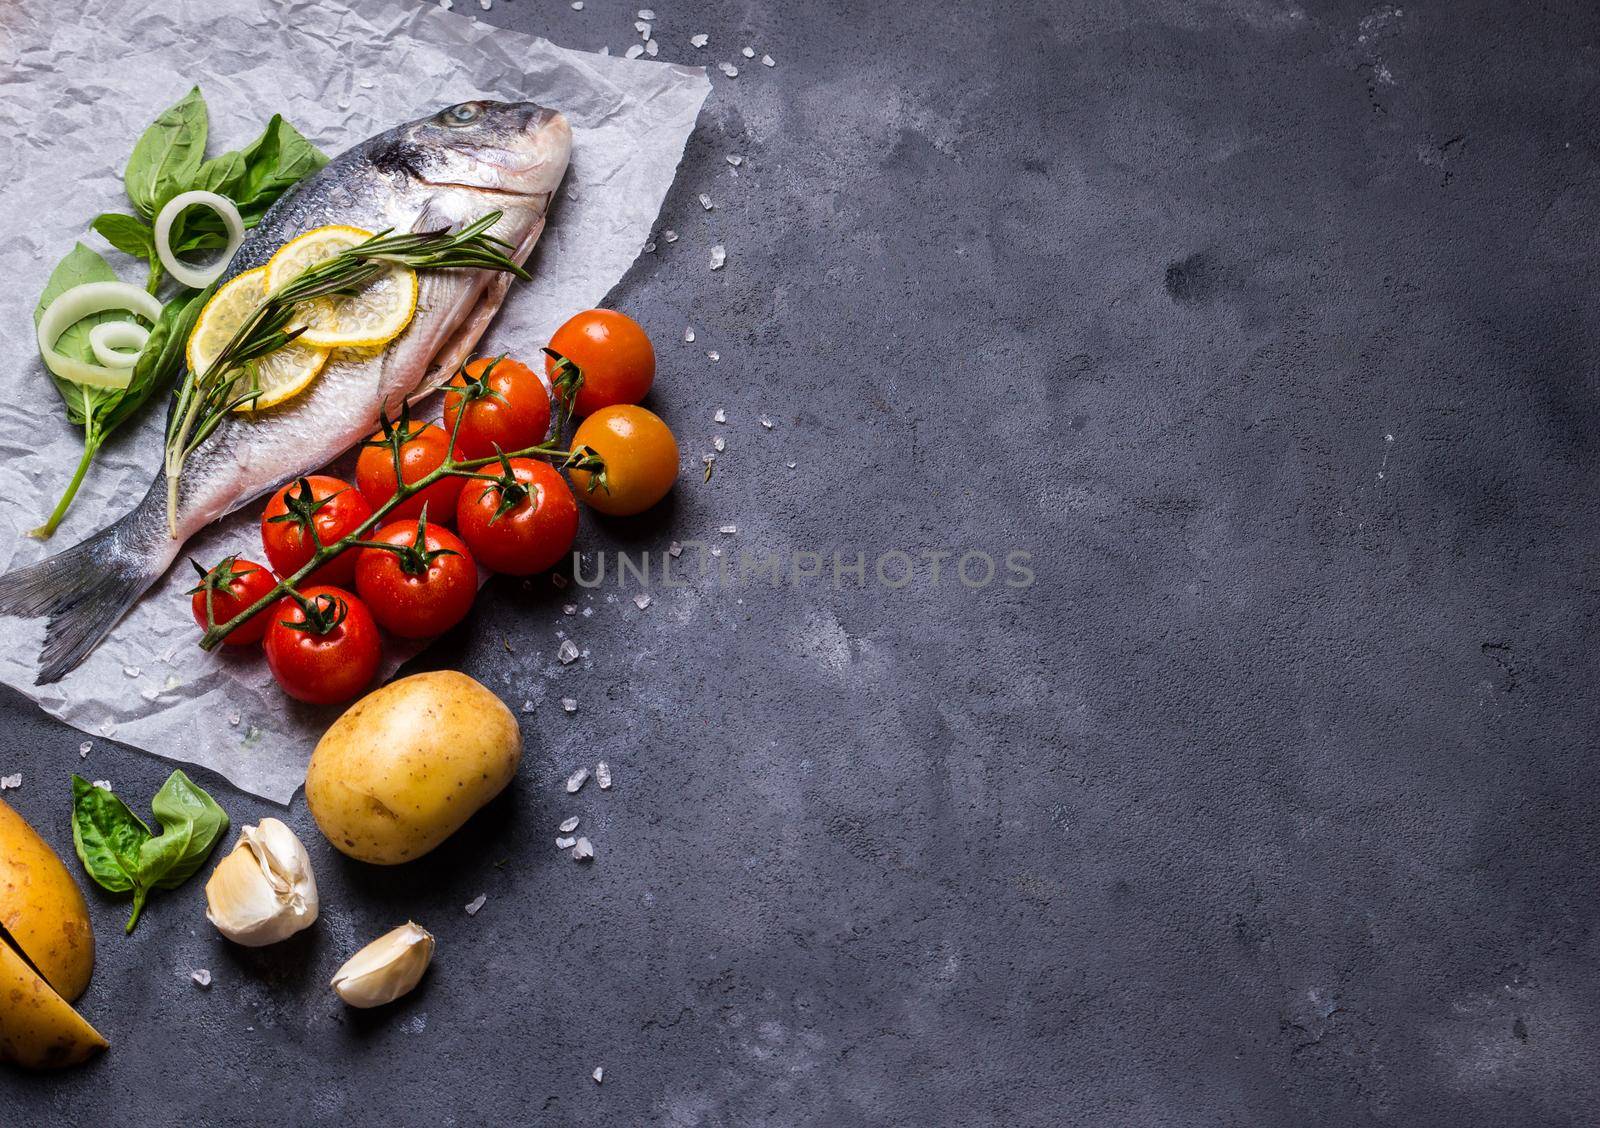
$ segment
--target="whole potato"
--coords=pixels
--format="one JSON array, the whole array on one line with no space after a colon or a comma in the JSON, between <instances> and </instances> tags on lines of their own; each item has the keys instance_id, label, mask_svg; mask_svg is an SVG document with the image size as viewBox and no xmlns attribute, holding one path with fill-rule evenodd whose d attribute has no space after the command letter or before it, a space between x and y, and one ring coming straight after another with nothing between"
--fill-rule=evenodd
<instances>
[{"instance_id":1,"label":"whole potato","mask_svg":"<svg viewBox=\"0 0 1600 1128\"><path fill-rule=\"evenodd\" d=\"M376 864L397 864L415 859L436 847L509 783L520 761L521 745L517 720L496 695L468 676L451 670L412 675L379 689L357 702L329 728L312 755L306 778L307 804L320 829L334 846L351 857Z\"/></svg>"}]
</instances>

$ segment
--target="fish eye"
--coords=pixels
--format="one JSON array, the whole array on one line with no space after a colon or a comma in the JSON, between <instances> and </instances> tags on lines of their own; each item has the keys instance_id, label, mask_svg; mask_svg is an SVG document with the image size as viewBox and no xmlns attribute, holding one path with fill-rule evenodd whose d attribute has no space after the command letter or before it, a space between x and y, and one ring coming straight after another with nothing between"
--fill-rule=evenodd
<instances>
[{"instance_id":1,"label":"fish eye","mask_svg":"<svg viewBox=\"0 0 1600 1128\"><path fill-rule=\"evenodd\" d=\"M468 125L478 120L482 113L482 108L479 103L469 102L456 105L444 111L441 116L445 124L455 126Z\"/></svg>"}]
</instances>

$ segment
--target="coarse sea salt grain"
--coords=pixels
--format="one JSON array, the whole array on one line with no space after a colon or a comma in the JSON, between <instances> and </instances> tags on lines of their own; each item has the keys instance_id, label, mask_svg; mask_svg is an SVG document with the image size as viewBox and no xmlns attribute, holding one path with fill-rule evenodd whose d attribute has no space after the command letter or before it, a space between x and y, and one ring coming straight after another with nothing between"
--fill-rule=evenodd
<instances>
[{"instance_id":1,"label":"coarse sea salt grain","mask_svg":"<svg viewBox=\"0 0 1600 1128\"><path fill-rule=\"evenodd\" d=\"M720 360L720 352L716 350L708 350L706 354L708 359L714 362Z\"/></svg>"},{"instance_id":2,"label":"coarse sea salt grain","mask_svg":"<svg viewBox=\"0 0 1600 1128\"><path fill-rule=\"evenodd\" d=\"M597 1067L593 1071L591 1075L596 1084L600 1084L603 1082L604 1072L603 1067Z\"/></svg>"},{"instance_id":3,"label":"coarse sea salt grain","mask_svg":"<svg viewBox=\"0 0 1600 1128\"><path fill-rule=\"evenodd\" d=\"M578 702L572 698L561 698L561 705L564 711L568 713L576 713L578 706Z\"/></svg>"},{"instance_id":4,"label":"coarse sea salt grain","mask_svg":"<svg viewBox=\"0 0 1600 1128\"><path fill-rule=\"evenodd\" d=\"M612 776L607 762L601 761L595 765L595 775L596 781L601 790L609 790L612 785Z\"/></svg>"},{"instance_id":5,"label":"coarse sea salt grain","mask_svg":"<svg viewBox=\"0 0 1600 1128\"><path fill-rule=\"evenodd\" d=\"M580 823L580 816L572 816L563 821L559 827L560 831L564 834L568 834L575 830Z\"/></svg>"},{"instance_id":6,"label":"coarse sea salt grain","mask_svg":"<svg viewBox=\"0 0 1600 1128\"><path fill-rule=\"evenodd\" d=\"M563 641L557 652L557 658L564 666L578 659L580 653L576 645L570 639Z\"/></svg>"},{"instance_id":7,"label":"coarse sea salt grain","mask_svg":"<svg viewBox=\"0 0 1600 1128\"><path fill-rule=\"evenodd\" d=\"M764 54L760 60L763 65L767 67L775 67L775 62L770 55Z\"/></svg>"},{"instance_id":8,"label":"coarse sea salt grain","mask_svg":"<svg viewBox=\"0 0 1600 1128\"><path fill-rule=\"evenodd\" d=\"M571 848L575 843L575 837L565 836L557 836L555 840L556 847L563 850Z\"/></svg>"},{"instance_id":9,"label":"coarse sea salt grain","mask_svg":"<svg viewBox=\"0 0 1600 1128\"><path fill-rule=\"evenodd\" d=\"M709 36L705 33L697 33L691 37L690 42L693 47L698 48L703 48L709 43Z\"/></svg>"},{"instance_id":10,"label":"coarse sea salt grain","mask_svg":"<svg viewBox=\"0 0 1600 1128\"><path fill-rule=\"evenodd\" d=\"M624 53L624 57L630 60L639 58L643 54L645 49L642 44L635 44L627 48Z\"/></svg>"},{"instance_id":11,"label":"coarse sea salt grain","mask_svg":"<svg viewBox=\"0 0 1600 1128\"><path fill-rule=\"evenodd\" d=\"M582 11L584 8L584 0L573 0L570 6L573 11Z\"/></svg>"},{"instance_id":12,"label":"coarse sea salt grain","mask_svg":"<svg viewBox=\"0 0 1600 1128\"><path fill-rule=\"evenodd\" d=\"M675 540L671 544L668 550L668 554L675 558L681 557L683 547L681 543Z\"/></svg>"},{"instance_id":13,"label":"coarse sea salt grain","mask_svg":"<svg viewBox=\"0 0 1600 1128\"><path fill-rule=\"evenodd\" d=\"M695 331L692 325L686 327L684 331L683 340L687 343L692 343L695 339Z\"/></svg>"},{"instance_id":14,"label":"coarse sea salt grain","mask_svg":"<svg viewBox=\"0 0 1600 1128\"><path fill-rule=\"evenodd\" d=\"M773 422L768 416L761 416L759 420L761 426L766 429L773 429Z\"/></svg>"},{"instance_id":15,"label":"coarse sea salt grain","mask_svg":"<svg viewBox=\"0 0 1600 1128\"><path fill-rule=\"evenodd\" d=\"M0 791L19 789L22 784L22 773L15 773L8 776L0 776Z\"/></svg>"},{"instance_id":16,"label":"coarse sea salt grain","mask_svg":"<svg viewBox=\"0 0 1600 1128\"><path fill-rule=\"evenodd\" d=\"M737 78L739 71L737 67L729 62L723 62L719 64L719 68L724 75L731 79Z\"/></svg>"},{"instance_id":17,"label":"coarse sea salt grain","mask_svg":"<svg viewBox=\"0 0 1600 1128\"><path fill-rule=\"evenodd\" d=\"M576 793L582 787L589 777L590 773L588 767L582 767L572 772L566 780L565 788L569 794Z\"/></svg>"},{"instance_id":18,"label":"coarse sea salt grain","mask_svg":"<svg viewBox=\"0 0 1600 1128\"><path fill-rule=\"evenodd\" d=\"M634 597L633 601L638 609L643 610L649 607L652 600L650 596L646 594L641 594Z\"/></svg>"},{"instance_id":19,"label":"coarse sea salt grain","mask_svg":"<svg viewBox=\"0 0 1600 1128\"><path fill-rule=\"evenodd\" d=\"M713 442L714 449L719 453L725 451L726 447L726 443L723 436L718 435L714 437Z\"/></svg>"},{"instance_id":20,"label":"coarse sea salt grain","mask_svg":"<svg viewBox=\"0 0 1600 1128\"><path fill-rule=\"evenodd\" d=\"M190 978L197 986L208 989L212 982L212 973L207 969L201 969L193 971Z\"/></svg>"},{"instance_id":21,"label":"coarse sea salt grain","mask_svg":"<svg viewBox=\"0 0 1600 1128\"><path fill-rule=\"evenodd\" d=\"M727 422L727 416L724 408L719 407L715 412L713 416L713 421L717 423L723 423Z\"/></svg>"},{"instance_id":22,"label":"coarse sea salt grain","mask_svg":"<svg viewBox=\"0 0 1600 1128\"><path fill-rule=\"evenodd\" d=\"M92 782L92 786L107 791L113 791L112 783L108 780L96 780Z\"/></svg>"},{"instance_id":23,"label":"coarse sea salt grain","mask_svg":"<svg viewBox=\"0 0 1600 1128\"><path fill-rule=\"evenodd\" d=\"M657 41L653 38L646 41L645 47L647 56L653 58L658 56L659 52L659 46Z\"/></svg>"},{"instance_id":24,"label":"coarse sea salt grain","mask_svg":"<svg viewBox=\"0 0 1600 1128\"><path fill-rule=\"evenodd\" d=\"M638 17L642 20L656 20L656 14L653 9L645 8L637 12Z\"/></svg>"},{"instance_id":25,"label":"coarse sea salt grain","mask_svg":"<svg viewBox=\"0 0 1600 1128\"><path fill-rule=\"evenodd\" d=\"M698 198L704 210L708 211L713 210L714 205L709 195L705 193L700 193Z\"/></svg>"},{"instance_id":26,"label":"coarse sea salt grain","mask_svg":"<svg viewBox=\"0 0 1600 1128\"><path fill-rule=\"evenodd\" d=\"M711 249L709 259L709 268L714 271L722 268L726 261L726 249L722 244L716 244Z\"/></svg>"},{"instance_id":27,"label":"coarse sea salt grain","mask_svg":"<svg viewBox=\"0 0 1600 1128\"><path fill-rule=\"evenodd\" d=\"M669 244L677 241L678 236L675 230L669 229L662 232L662 240Z\"/></svg>"},{"instance_id":28,"label":"coarse sea salt grain","mask_svg":"<svg viewBox=\"0 0 1600 1128\"><path fill-rule=\"evenodd\" d=\"M794 461L788 461L786 464L787 468L791 469L795 469L797 467L797 463Z\"/></svg>"},{"instance_id":29,"label":"coarse sea salt grain","mask_svg":"<svg viewBox=\"0 0 1600 1128\"><path fill-rule=\"evenodd\" d=\"M465 912L470 916L475 915L483 907L486 902L486 894L480 893L478 896L464 906Z\"/></svg>"},{"instance_id":30,"label":"coarse sea salt grain","mask_svg":"<svg viewBox=\"0 0 1600 1128\"><path fill-rule=\"evenodd\" d=\"M492 0L479 0L480 8L486 11L490 10L492 7Z\"/></svg>"},{"instance_id":31,"label":"coarse sea salt grain","mask_svg":"<svg viewBox=\"0 0 1600 1128\"><path fill-rule=\"evenodd\" d=\"M736 167L742 165L744 157L736 154L731 154L724 157L728 164Z\"/></svg>"},{"instance_id":32,"label":"coarse sea salt grain","mask_svg":"<svg viewBox=\"0 0 1600 1128\"><path fill-rule=\"evenodd\" d=\"M580 862L592 860L594 856L594 850L591 842L585 837L579 837L573 848L572 855L574 860Z\"/></svg>"},{"instance_id":33,"label":"coarse sea salt grain","mask_svg":"<svg viewBox=\"0 0 1600 1128\"><path fill-rule=\"evenodd\" d=\"M634 27L640 35L642 39L646 40L650 39L651 25L648 21L635 21Z\"/></svg>"},{"instance_id":34,"label":"coarse sea salt grain","mask_svg":"<svg viewBox=\"0 0 1600 1128\"><path fill-rule=\"evenodd\" d=\"M86 758L92 749L92 743L86 740L81 743L78 750L81 759Z\"/></svg>"},{"instance_id":35,"label":"coarse sea salt grain","mask_svg":"<svg viewBox=\"0 0 1600 1128\"><path fill-rule=\"evenodd\" d=\"M744 58L749 59L755 58L755 52L753 48L749 46L745 46L741 52Z\"/></svg>"},{"instance_id":36,"label":"coarse sea salt grain","mask_svg":"<svg viewBox=\"0 0 1600 1128\"><path fill-rule=\"evenodd\" d=\"M720 527L720 532L725 535L737 535L738 529L736 524L725 524Z\"/></svg>"}]
</instances>

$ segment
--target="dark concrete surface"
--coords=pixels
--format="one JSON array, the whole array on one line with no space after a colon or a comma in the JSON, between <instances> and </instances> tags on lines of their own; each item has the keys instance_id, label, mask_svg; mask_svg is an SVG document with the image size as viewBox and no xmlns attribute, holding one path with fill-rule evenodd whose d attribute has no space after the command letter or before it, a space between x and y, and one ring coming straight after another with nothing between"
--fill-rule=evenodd
<instances>
[{"instance_id":1,"label":"dark concrete surface","mask_svg":"<svg viewBox=\"0 0 1600 1128\"><path fill-rule=\"evenodd\" d=\"M426 860L396 871L362 867L331 852L298 801L285 817L311 846L325 906L318 926L277 950L232 949L203 920L199 883L155 901L130 939L122 902L91 896L101 960L82 1009L114 1043L89 1069L51 1077L0 1076L0 1123L735 1125L1590 1125L1600 1122L1596 909L1597 437L1600 13L1592 3L1205 3L654 3L664 57L716 63L747 42L778 60L718 86L661 219L683 237L641 260L614 298L656 333L664 360L653 404L679 429L688 470L671 504L641 523L585 523L583 547L659 552L672 538L831 558L823 577L775 587L698 578L640 611L613 583L576 598L593 616L562 617L568 593L495 582L471 624L426 659L475 673L529 713L525 765L513 789ZM66 776L75 768L145 798L170 767L102 740L80 766L78 736L9 694L0 705L0 766L27 778L8 798L69 852ZM439 935L438 959L422 990L385 1012L346 1011L325 982L355 945L410 916ZM941 582L833 587L831 553L1032 552L1032 587ZM501 0L482 17L584 47L629 45L633 3ZM578 812L599 856L582 868L553 849L556 823ZM617 786L566 797L559 779L604 756ZM240 825L279 812L202 775ZM564 628L591 654L565 669L552 656ZM709 485L697 473L714 433L729 444ZM703 265L719 239L731 256L720 274Z\"/></svg>"}]
</instances>

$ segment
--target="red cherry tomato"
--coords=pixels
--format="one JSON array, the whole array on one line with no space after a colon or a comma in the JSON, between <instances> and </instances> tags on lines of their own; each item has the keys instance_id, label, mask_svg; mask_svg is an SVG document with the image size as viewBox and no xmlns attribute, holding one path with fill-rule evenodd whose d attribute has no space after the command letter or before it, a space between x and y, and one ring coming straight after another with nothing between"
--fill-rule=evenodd
<instances>
[{"instance_id":1,"label":"red cherry tomato","mask_svg":"<svg viewBox=\"0 0 1600 1128\"><path fill-rule=\"evenodd\" d=\"M547 463L531 459L509 459L510 470L519 488L511 490L510 505L506 507L507 491L499 484L478 479L466 481L457 508L457 528L480 564L493 571L513 575L530 575L545 571L562 559L571 548L578 526L578 509L571 490L562 475ZM504 469L493 465L484 468L484 474Z\"/></svg>"},{"instance_id":2,"label":"red cherry tomato","mask_svg":"<svg viewBox=\"0 0 1600 1128\"><path fill-rule=\"evenodd\" d=\"M400 450L403 481L413 483L435 470L447 460L449 444L447 433L435 424L413 423L403 418L395 429L405 437ZM356 480L359 490L374 510L389 500L397 491L391 445L385 434L378 433L362 446L357 463ZM419 517L425 505L435 520L447 523L452 519L463 478L448 476L427 487L386 514L388 520Z\"/></svg>"},{"instance_id":3,"label":"red cherry tomato","mask_svg":"<svg viewBox=\"0 0 1600 1128\"><path fill-rule=\"evenodd\" d=\"M201 574L201 583L190 591L193 617L204 632L208 628L207 607L208 594L211 605L211 622L221 626L271 592L277 582L268 569L251 561L228 557L209 571L194 565ZM246 646L260 642L270 625L270 607L251 617L224 637L224 644L232 646Z\"/></svg>"},{"instance_id":4,"label":"red cherry tomato","mask_svg":"<svg viewBox=\"0 0 1600 1128\"><path fill-rule=\"evenodd\" d=\"M678 472L679 449L669 427L657 416L641 406L619 405L597 411L577 428L570 443L573 450L591 449L601 456L605 469L598 475L575 467L571 472L573 484L582 500L600 512L621 516L635 515L656 504L670 491Z\"/></svg>"},{"instance_id":5,"label":"red cherry tomato","mask_svg":"<svg viewBox=\"0 0 1600 1128\"><path fill-rule=\"evenodd\" d=\"M601 408L619 404L638 404L649 391L655 374L656 362L653 347L641 326L627 315L615 311L598 309L581 312L562 325L551 339L549 349L575 366L583 376L572 410L577 417L584 418ZM557 390L557 401L561 402L560 361L547 355L546 370Z\"/></svg>"},{"instance_id":6,"label":"red cherry tomato","mask_svg":"<svg viewBox=\"0 0 1600 1128\"><path fill-rule=\"evenodd\" d=\"M459 457L470 459L492 457L497 449L508 454L541 443L549 428L551 413L549 395L539 376L520 362L509 357L477 358L469 362L451 381L446 392L442 425L447 435L454 435ZM464 415L457 430L457 414Z\"/></svg>"},{"instance_id":7,"label":"red cherry tomato","mask_svg":"<svg viewBox=\"0 0 1600 1128\"><path fill-rule=\"evenodd\" d=\"M335 704L353 699L371 684L380 666L381 648L377 626L369 610L355 595L333 586L317 585L302 589L301 596L311 608L311 616L293 597L286 597L273 607L264 645L269 666L280 687L291 697L313 704Z\"/></svg>"},{"instance_id":8,"label":"red cherry tomato","mask_svg":"<svg viewBox=\"0 0 1600 1128\"><path fill-rule=\"evenodd\" d=\"M290 577L313 558L316 547L310 532L313 527L322 544L331 544L354 532L373 512L364 496L348 483L326 475L313 475L299 479L279 490L267 504L261 522L262 542L271 565L281 576ZM354 580L355 552L346 551L318 568L300 583L348 586Z\"/></svg>"},{"instance_id":9,"label":"red cherry tomato","mask_svg":"<svg viewBox=\"0 0 1600 1128\"><path fill-rule=\"evenodd\" d=\"M459 623L471 609L477 590L477 570L467 545L454 534L423 519L386 524L370 538L371 542L396 546L401 551L364 547L360 551L356 572L357 591L381 626L402 638L422 638L437 635Z\"/></svg>"}]
</instances>

